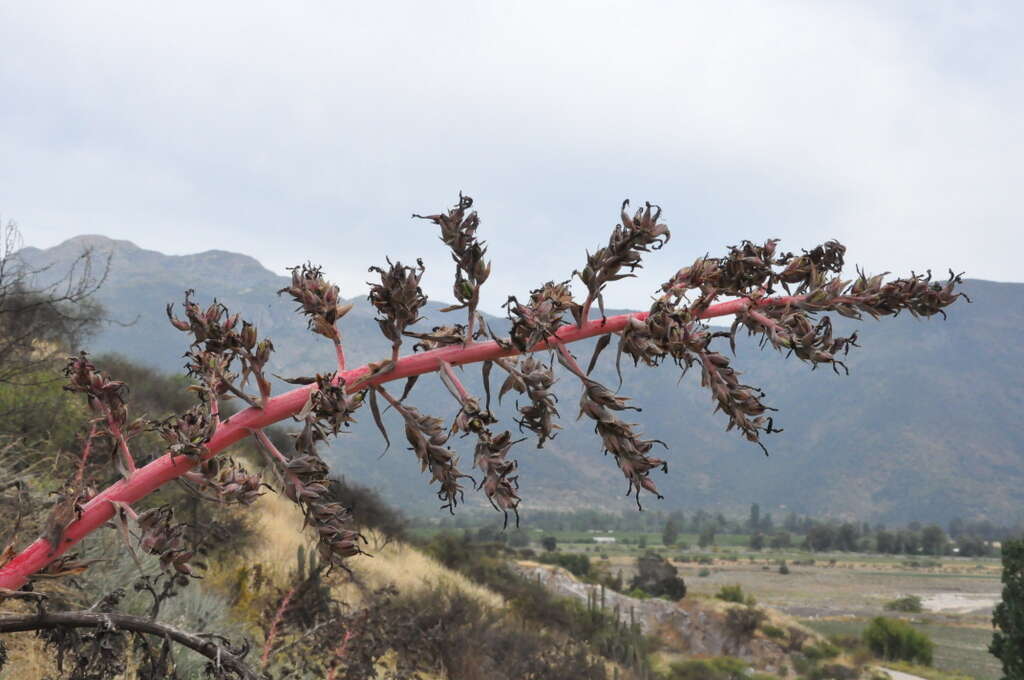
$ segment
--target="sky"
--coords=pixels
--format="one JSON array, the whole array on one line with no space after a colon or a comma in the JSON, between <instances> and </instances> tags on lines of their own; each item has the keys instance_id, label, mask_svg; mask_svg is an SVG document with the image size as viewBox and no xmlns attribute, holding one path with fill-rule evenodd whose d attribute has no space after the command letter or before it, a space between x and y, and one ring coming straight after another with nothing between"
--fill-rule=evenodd
<instances>
[{"instance_id":1,"label":"sky","mask_svg":"<svg viewBox=\"0 0 1024 680\"><path fill-rule=\"evenodd\" d=\"M453 267L431 224L410 219L410 214L442 212L462 191L475 198L494 268L482 298L488 312L548 280L565 280L611 232L623 199L660 204L674 236L637 277L611 286L605 296L609 307L645 307L653 291L678 268L743 240L781 239L782 250L798 251L835 237L848 246L848 260L874 273L957 269L974 278L1024 282L1017 248L1024 208L1024 47L1019 38L1024 3L996 2L493 2L106 3L83 0L72 3L8 2L0 5L0 217L19 224L26 244L46 248L78 234L102 234L174 255L217 249L247 253L277 272L307 260L320 264L348 297L365 293L368 266L423 257L427 295L448 301Z\"/></svg>"}]
</instances>

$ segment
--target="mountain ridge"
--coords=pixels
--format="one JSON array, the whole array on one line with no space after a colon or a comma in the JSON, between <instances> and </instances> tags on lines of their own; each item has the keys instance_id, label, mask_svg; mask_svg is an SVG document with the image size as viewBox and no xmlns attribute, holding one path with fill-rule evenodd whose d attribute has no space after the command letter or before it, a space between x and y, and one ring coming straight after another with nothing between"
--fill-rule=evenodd
<instances>
[{"instance_id":1,"label":"mountain ridge","mask_svg":"<svg viewBox=\"0 0 1024 680\"><path fill-rule=\"evenodd\" d=\"M1024 506L1024 436L1016 423L1024 397L1024 353L1011 339L1024 325L1024 284L969 280L963 286L976 302L952 307L948 321L899 318L859 323L863 347L850 354L850 377L837 377L756 348L752 340L740 337L735 362L747 382L764 387L786 432L766 439L772 458L724 430L725 418L712 412L711 396L697 386L696 372L680 381L674 368L624 370L622 392L645 410L628 419L640 423L645 434L671 443L670 472L655 479L667 500L645 499L645 507L664 509L704 507L734 510L758 501L764 511L796 511L881 521L907 520L946 521L955 516L1017 520ZM330 346L308 333L292 302L275 294L289 278L272 273L249 256L222 250L174 257L142 249L128 241L111 241L111 272L98 297L117 316L139 316L135 326L105 328L92 342L93 352L116 351L158 369L179 372L187 337L169 326L163 309L187 288L196 290L200 303L217 298L249 320L276 343L273 371L281 375L306 375L334 364ZM525 441L513 451L519 460L524 507L630 507L631 500L609 501L627 486L586 421L574 421L579 385L562 373L557 388L564 431L541 452ZM381 459L382 446L370 423L360 422L331 449L336 470L376 486L408 509L418 511L433 506L432 495L413 458L397 444ZM389 344L378 331L372 308L361 295L341 327L352 366L385 357ZM20 255L31 266L50 264L56 277L81 245L103 246L104 241L80 236L47 250L23 248ZM409 400L442 418L456 411L438 381L421 380ZM600 360L595 376L611 387L617 386L613 347ZM440 303L429 302L421 328L441 323ZM498 416L513 431L514 399L506 398ZM466 367L466 386L482 396L478 369ZM471 451L468 442L453 440L469 473ZM586 360L594 341L572 346ZM489 316L498 333L507 328L507 320ZM840 318L838 333L854 325Z\"/></svg>"}]
</instances>

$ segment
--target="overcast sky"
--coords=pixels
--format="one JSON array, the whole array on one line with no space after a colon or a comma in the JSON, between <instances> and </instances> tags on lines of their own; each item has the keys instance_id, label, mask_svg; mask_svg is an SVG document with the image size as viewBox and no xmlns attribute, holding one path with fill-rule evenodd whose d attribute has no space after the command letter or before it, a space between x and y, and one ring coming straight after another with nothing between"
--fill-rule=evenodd
<instances>
[{"instance_id":1,"label":"overcast sky","mask_svg":"<svg viewBox=\"0 0 1024 680\"><path fill-rule=\"evenodd\" d=\"M408 215L443 210L462 190L476 198L494 264L484 306L495 312L506 295L567 277L614 227L622 198L661 203L674 238L639 277L608 290L610 306L644 307L652 290L681 265L743 239L782 238L784 249L797 250L836 237L848 245L848 258L874 272L956 268L975 278L1022 282L1020 235L1024 206L1024 44L1020 40L1024 4L1017 2L547 2L532 3L352 2L227 3L5 2L0 11L0 216L18 221L27 244L47 248L77 234L100 233L175 255L220 248L251 254L276 272L307 259L322 264L347 296L365 292L366 267L392 257L427 261L427 294L449 300L450 262L432 227Z\"/></svg>"}]
</instances>

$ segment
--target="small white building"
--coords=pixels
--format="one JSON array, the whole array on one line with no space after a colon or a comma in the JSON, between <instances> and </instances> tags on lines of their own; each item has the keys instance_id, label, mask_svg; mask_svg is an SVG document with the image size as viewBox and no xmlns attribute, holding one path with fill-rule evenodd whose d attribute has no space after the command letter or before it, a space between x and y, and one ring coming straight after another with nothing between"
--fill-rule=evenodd
<instances>
[{"instance_id":1,"label":"small white building","mask_svg":"<svg viewBox=\"0 0 1024 680\"><path fill-rule=\"evenodd\" d=\"M616 543L616 538L608 536L596 536L592 539L595 543L604 544L612 544Z\"/></svg>"}]
</instances>

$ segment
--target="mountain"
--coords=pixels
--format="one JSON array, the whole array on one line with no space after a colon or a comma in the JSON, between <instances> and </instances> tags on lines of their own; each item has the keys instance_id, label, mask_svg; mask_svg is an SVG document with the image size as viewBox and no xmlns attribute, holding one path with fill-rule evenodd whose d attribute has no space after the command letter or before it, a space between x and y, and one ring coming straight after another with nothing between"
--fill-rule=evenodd
<instances>
[{"instance_id":1,"label":"mountain","mask_svg":"<svg viewBox=\"0 0 1024 680\"><path fill-rule=\"evenodd\" d=\"M975 302L953 306L948 321L900 318L858 323L861 346L849 355L850 376L809 367L745 339L738 344L735 364L747 382L764 387L785 432L765 438L771 457L724 429L725 417L716 413L696 371L681 380L675 367L656 369L625 367L621 392L644 409L632 417L647 435L668 442L669 474L655 476L666 500L645 499L645 509L707 508L734 511L758 501L763 511L812 513L877 521L945 521L958 516L1012 522L1024 517L1024 430L1020 426L1024 395L1024 353L1016 336L1024 327L1024 284L968 280L963 287ZM19 255L32 266L53 265L47 275L59 275L86 246L111 255L109 275L98 296L116 320L92 340L92 353L115 351L158 369L180 372L187 337L167 324L164 308L168 302L180 302L184 288L194 288L201 304L215 297L256 324L261 335L273 338L276 349L272 372L287 376L329 370L333 361L330 344L308 333L290 301L275 294L289 279L265 269L252 257L220 250L174 257L99 236L84 236L47 250L24 248ZM531 507L626 509L634 504L621 496L627 485L586 421L575 421L578 385L564 373L556 387L564 430L541 451L526 441L513 450L519 461L524 512ZM390 500L410 510L434 512L434 498L410 453L397 441L384 456L382 441L370 422L359 422L329 453L336 471L380 488ZM341 326L352 365L381 358L388 352L365 298L360 298ZM456 411L439 381L426 377L418 383L409 401L442 418ZM614 351L607 351L595 377L615 387ZM423 328L439 323L442 304L429 302ZM478 369L466 367L466 385L482 394ZM495 410L513 428L514 398ZM471 444L455 441L468 473ZM592 342L572 346L576 353L588 359ZM507 328L507 321L491 318L496 329ZM466 494L479 504L481 494ZM843 319L839 331L852 326Z\"/></svg>"}]
</instances>

